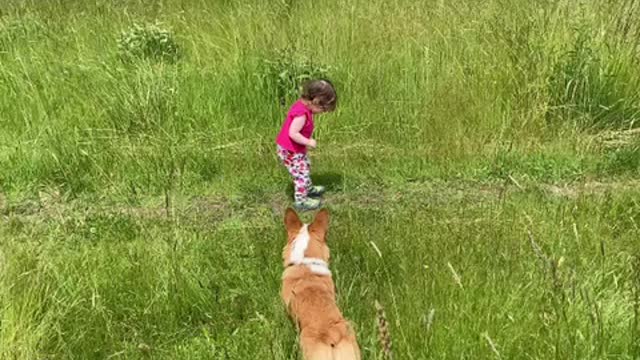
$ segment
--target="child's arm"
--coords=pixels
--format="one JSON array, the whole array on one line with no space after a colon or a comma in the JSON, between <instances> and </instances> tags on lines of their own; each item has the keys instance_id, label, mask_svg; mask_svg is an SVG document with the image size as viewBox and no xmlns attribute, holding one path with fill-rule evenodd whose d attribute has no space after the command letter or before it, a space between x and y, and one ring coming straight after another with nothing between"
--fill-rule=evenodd
<instances>
[{"instance_id":1,"label":"child's arm","mask_svg":"<svg viewBox=\"0 0 640 360\"><path fill-rule=\"evenodd\" d=\"M292 140L299 144L307 146L314 148L316 147L316 141L313 139L309 139L303 136L300 132L306 121L306 116L300 116L293 119L289 129L289 135Z\"/></svg>"}]
</instances>

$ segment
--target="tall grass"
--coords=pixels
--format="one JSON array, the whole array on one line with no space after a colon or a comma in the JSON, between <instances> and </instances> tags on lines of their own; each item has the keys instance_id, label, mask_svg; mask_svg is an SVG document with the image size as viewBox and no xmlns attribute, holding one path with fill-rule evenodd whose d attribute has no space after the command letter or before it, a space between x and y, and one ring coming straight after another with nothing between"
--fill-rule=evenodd
<instances>
[{"instance_id":1,"label":"tall grass","mask_svg":"<svg viewBox=\"0 0 640 360\"><path fill-rule=\"evenodd\" d=\"M288 201L286 175L274 159L274 139L300 78L328 75L339 89L338 110L317 120L318 150L312 153L315 180L331 186L327 202L334 214L330 239L340 306L356 326L365 358L382 359L376 332L374 300L384 304L396 359L448 358L637 359L637 271L632 261L637 252L639 202L634 178L640 174L637 129L640 114L638 49L640 3L634 0L596 2L556 0L516 1L277 1L28 1L5 1L0 12L0 342L0 359L80 358L290 359L298 357L295 333L278 300L282 240L281 213ZM121 33L153 23L181 54L170 59L149 51L122 58ZM624 135L625 142L612 148L598 143L601 130Z\"/></svg>"},{"instance_id":2,"label":"tall grass","mask_svg":"<svg viewBox=\"0 0 640 360\"><path fill-rule=\"evenodd\" d=\"M305 4L285 3L206 4L195 2L122 3L118 6L59 1L46 3L15 3L2 16L1 108L3 115L3 186L8 189L32 187L45 183L63 186L76 193L114 187L114 191L128 191L132 182L156 192L159 186L136 178L140 174L158 174L155 146L194 160L209 158L219 166L218 178L199 173L201 165L185 166L183 177L187 182L216 181L227 172L243 177L270 171L271 141L285 110L280 104L282 73L301 74L295 59L307 57L338 83L341 99L339 111L320 120L321 156L373 156L372 145L376 144L377 175L387 166L395 167L401 153L410 171L445 176L451 163L457 168L506 148L527 151L555 142L566 143L565 138L592 126L622 128L635 125L638 114L636 23L637 3L628 1L625 6L557 1L533 2L491 2L484 4L398 1L394 2ZM171 31L186 55L176 64L141 61L132 65L120 62L117 43L121 32L138 23L158 21ZM262 66L267 61L281 62L279 74ZM568 144L571 152L582 151ZM293 82L285 83L290 93Z\"/></svg>"}]
</instances>

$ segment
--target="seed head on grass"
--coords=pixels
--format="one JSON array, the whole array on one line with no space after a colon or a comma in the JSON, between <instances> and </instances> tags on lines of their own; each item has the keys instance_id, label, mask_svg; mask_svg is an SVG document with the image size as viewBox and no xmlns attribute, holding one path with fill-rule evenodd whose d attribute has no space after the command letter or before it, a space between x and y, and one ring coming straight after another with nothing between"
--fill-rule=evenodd
<instances>
[{"instance_id":1,"label":"seed head on grass","mask_svg":"<svg viewBox=\"0 0 640 360\"><path fill-rule=\"evenodd\" d=\"M501 359L501 355L497 348L496 344L494 342L489 335L488 332L485 332L481 335L484 337L493 353L495 354L498 359Z\"/></svg>"},{"instance_id":2,"label":"seed head on grass","mask_svg":"<svg viewBox=\"0 0 640 360\"><path fill-rule=\"evenodd\" d=\"M392 353L392 342L390 334L389 327L385 312L383 307L376 299L375 303L377 319L377 323L379 332L379 338L382 348L384 356L387 360L391 360L393 358Z\"/></svg>"},{"instance_id":3,"label":"seed head on grass","mask_svg":"<svg viewBox=\"0 0 640 360\"><path fill-rule=\"evenodd\" d=\"M464 288L462 282L461 278L454 268L451 264L450 262L447 262L448 267L450 270L452 274L454 280L457 285L462 289Z\"/></svg>"},{"instance_id":4,"label":"seed head on grass","mask_svg":"<svg viewBox=\"0 0 640 360\"><path fill-rule=\"evenodd\" d=\"M435 309L432 308L429 312L427 316L425 318L425 325L426 331L427 333L431 331L435 317Z\"/></svg>"}]
</instances>

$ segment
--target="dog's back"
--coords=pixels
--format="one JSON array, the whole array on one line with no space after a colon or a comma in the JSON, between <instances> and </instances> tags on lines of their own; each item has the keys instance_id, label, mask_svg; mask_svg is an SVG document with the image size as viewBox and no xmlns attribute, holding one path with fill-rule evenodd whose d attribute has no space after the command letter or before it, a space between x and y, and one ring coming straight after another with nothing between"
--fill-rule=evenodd
<instances>
[{"instance_id":1,"label":"dog's back","mask_svg":"<svg viewBox=\"0 0 640 360\"><path fill-rule=\"evenodd\" d=\"M300 340L304 358L308 360L356 360L361 358L354 333L349 323L345 320L335 302L334 284L330 276L317 276L308 269L304 268L291 268L286 270L283 279L283 299L291 316L297 324L300 331Z\"/></svg>"},{"instance_id":2,"label":"dog's back","mask_svg":"<svg viewBox=\"0 0 640 360\"><path fill-rule=\"evenodd\" d=\"M331 274L326 263L329 256L324 237L328 221L328 215L325 211L321 211L309 228L301 223L294 211L288 211L285 220L289 234L289 241L283 252L286 268L283 275L282 298L290 315L296 323L300 332L300 341L304 360L360 360L360 353L354 332L348 322L345 320L335 302L335 289ZM305 242L304 247L300 246L301 242Z\"/></svg>"}]
</instances>

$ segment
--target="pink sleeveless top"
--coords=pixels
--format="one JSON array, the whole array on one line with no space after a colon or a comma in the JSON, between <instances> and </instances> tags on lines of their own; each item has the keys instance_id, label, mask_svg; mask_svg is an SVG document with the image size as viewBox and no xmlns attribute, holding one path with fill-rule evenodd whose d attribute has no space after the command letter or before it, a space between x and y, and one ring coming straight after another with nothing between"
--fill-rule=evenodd
<instances>
[{"instance_id":1,"label":"pink sleeveless top","mask_svg":"<svg viewBox=\"0 0 640 360\"><path fill-rule=\"evenodd\" d=\"M294 118L305 115L306 119L305 123L300 132L305 138L311 138L314 129L313 114L310 109L307 108L301 100L297 100L290 108L285 121L280 132L277 137L276 142L277 144L290 151L297 153L306 153L307 151L306 146L294 142L289 136L289 129Z\"/></svg>"}]
</instances>

